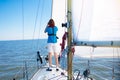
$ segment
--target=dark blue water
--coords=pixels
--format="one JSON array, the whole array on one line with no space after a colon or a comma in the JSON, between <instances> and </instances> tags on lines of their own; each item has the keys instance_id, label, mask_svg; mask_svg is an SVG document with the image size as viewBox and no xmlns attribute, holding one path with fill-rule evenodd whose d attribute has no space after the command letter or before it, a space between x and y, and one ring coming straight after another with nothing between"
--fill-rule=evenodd
<instances>
[{"instance_id":1,"label":"dark blue water","mask_svg":"<svg viewBox=\"0 0 120 80\"><path fill-rule=\"evenodd\" d=\"M20 72L20 74L17 74L20 75L21 73L22 76L23 71L23 68L25 64L25 61L31 62L29 66L31 67L31 66L34 68L35 67L36 67L36 60L36 55L38 50L43 52L45 54L41 54L44 55L48 54L44 51L46 51L45 46L46 48L46 42L48 41L44 40L23 40L25 41L21 40L17 40L15 41L0 41L0 80L11 80L14 76L17 77L14 75L17 75L16 73ZM33 65L35 65L35 66L32 66ZM27 64L29 64L28 62ZM19 76L21 77L23 77L21 76Z\"/></svg>"},{"instance_id":2,"label":"dark blue water","mask_svg":"<svg viewBox=\"0 0 120 80\"><path fill-rule=\"evenodd\" d=\"M47 55L46 44L47 40L46 39L43 39L39 40L25 40L7 41L0 41L0 80L13 80L14 77L17 80L24 80L21 78L25 78L25 71L24 73L25 67L25 63L27 64L28 74L29 74L28 76L29 78L34 74L37 69L37 62L36 57L38 49L39 50L41 55L43 56ZM75 56L74 55L73 64L73 72L77 69L78 69L82 72L81 73L89 66L91 73L91 75L90 76L95 78L97 80L112 80L113 77L114 79L115 80L120 80L120 60L117 58L93 58L92 60L87 58L83 58ZM89 63L88 65L88 61L89 59ZM113 70L114 68L114 72Z\"/></svg>"}]
</instances>

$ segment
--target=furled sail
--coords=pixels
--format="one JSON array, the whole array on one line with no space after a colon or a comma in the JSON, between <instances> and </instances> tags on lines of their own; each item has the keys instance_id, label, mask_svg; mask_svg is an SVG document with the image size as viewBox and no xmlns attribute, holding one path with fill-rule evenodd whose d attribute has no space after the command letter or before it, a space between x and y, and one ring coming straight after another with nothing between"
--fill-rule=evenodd
<instances>
[{"instance_id":1,"label":"furled sail","mask_svg":"<svg viewBox=\"0 0 120 80\"><path fill-rule=\"evenodd\" d=\"M73 40L76 44L77 45L86 45L103 46L120 46L120 0L72 0L72 14L73 30Z\"/></svg>"}]
</instances>

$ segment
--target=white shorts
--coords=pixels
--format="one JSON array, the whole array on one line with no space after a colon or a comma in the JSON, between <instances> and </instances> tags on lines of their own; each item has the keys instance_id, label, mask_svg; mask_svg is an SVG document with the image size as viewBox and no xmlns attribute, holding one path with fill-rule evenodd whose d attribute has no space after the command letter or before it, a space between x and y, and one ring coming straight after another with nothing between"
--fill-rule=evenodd
<instances>
[{"instance_id":1,"label":"white shorts","mask_svg":"<svg viewBox=\"0 0 120 80\"><path fill-rule=\"evenodd\" d=\"M48 52L54 53L58 53L57 44L55 43L48 43L47 48L48 48Z\"/></svg>"}]
</instances>

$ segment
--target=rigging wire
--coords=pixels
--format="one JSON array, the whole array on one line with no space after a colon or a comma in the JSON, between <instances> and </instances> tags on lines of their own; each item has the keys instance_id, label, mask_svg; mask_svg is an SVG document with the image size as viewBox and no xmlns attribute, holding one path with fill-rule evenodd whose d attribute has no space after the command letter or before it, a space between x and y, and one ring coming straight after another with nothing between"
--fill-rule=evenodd
<instances>
[{"instance_id":1,"label":"rigging wire","mask_svg":"<svg viewBox=\"0 0 120 80\"><path fill-rule=\"evenodd\" d=\"M22 0L21 4L22 6L21 10L22 12L22 39L24 42L24 1ZM14 79L18 76L18 72L19 74L22 70L23 71L24 66L22 66L22 68L15 74L13 79ZM24 55L24 47L23 50L22 54ZM24 57L22 57L23 62L24 61ZM21 44L24 46L24 43ZM24 64L23 63L23 65L24 65Z\"/></svg>"},{"instance_id":2,"label":"rigging wire","mask_svg":"<svg viewBox=\"0 0 120 80\"><path fill-rule=\"evenodd\" d=\"M37 6L37 11L36 16L39 16L38 15L39 11L39 7L38 8ZM40 17L42 18L43 11L43 7L41 7L42 9L41 13L42 11L42 13ZM34 56L25 61L28 61L32 59L34 59L32 58L36 56ZM39 45L39 41L37 41L37 48L39 48L38 45ZM37 18L37 17L36 17L35 22L36 24L38 19ZM35 33L35 29L36 25L34 27L34 33ZM39 2L38 6L40 5L40 0L39 1ZM34 39L32 41L32 47L33 45L33 41ZM44 3L43 1L43 5L44 7ZM35 34L32 36L34 37ZM40 20L40 22L41 22L41 21ZM40 29L39 28L39 30L40 30ZM40 31L39 32L40 34Z\"/></svg>"},{"instance_id":3,"label":"rigging wire","mask_svg":"<svg viewBox=\"0 0 120 80\"><path fill-rule=\"evenodd\" d=\"M115 67L115 48L113 48L113 62L112 60L113 64L112 73L113 73L112 76L112 80L116 79L115 78L115 71L116 73ZM117 56L118 56L118 62L119 61L119 53L118 49L120 48L116 48ZM119 62L116 63L118 64L116 66L119 66Z\"/></svg>"},{"instance_id":4,"label":"rigging wire","mask_svg":"<svg viewBox=\"0 0 120 80\"><path fill-rule=\"evenodd\" d=\"M22 30L23 34L23 42L24 40L24 1L22 0L22 22L23 32ZM24 72L24 56L23 58L23 68L22 66L23 74L23 78L25 78L24 75L25 77ZM23 56L24 54L24 48L23 49ZM23 45L24 46L24 42Z\"/></svg>"},{"instance_id":5,"label":"rigging wire","mask_svg":"<svg viewBox=\"0 0 120 80\"><path fill-rule=\"evenodd\" d=\"M44 10L44 6L45 2L43 1L41 9L40 21L40 25L38 35L37 48L39 51L39 44L40 40L39 42L40 34L40 30L42 19ZM53 0L51 2L51 11L50 18L52 18L53 6Z\"/></svg>"},{"instance_id":6,"label":"rigging wire","mask_svg":"<svg viewBox=\"0 0 120 80\"><path fill-rule=\"evenodd\" d=\"M22 33L23 42L24 40L24 0L22 0L22 28L23 26L22 31L23 35ZM33 40L34 38L35 32L37 20L39 9L40 0L39 0L37 10L35 22L34 30L33 35ZM31 59L29 58L29 60L24 60L24 57L23 59L23 67L15 74L14 78L16 78L18 76L18 72L19 73L23 70L25 70L24 66L25 64L24 63L28 64L25 62L27 62ZM23 78L25 78L25 73L23 71ZM24 49L23 51L23 56L24 54ZM32 60L33 57L31 57ZM23 45L24 47L24 42ZM33 41L32 42L33 44Z\"/></svg>"},{"instance_id":7,"label":"rigging wire","mask_svg":"<svg viewBox=\"0 0 120 80\"><path fill-rule=\"evenodd\" d=\"M34 47L33 44L34 39L36 30L36 26L38 18L39 9L40 5L40 0L38 0L37 10L36 13L34 26L33 34L32 43L31 47ZM34 56L33 55L33 57L34 57ZM32 58L31 57L31 59L32 59Z\"/></svg>"},{"instance_id":8,"label":"rigging wire","mask_svg":"<svg viewBox=\"0 0 120 80\"><path fill-rule=\"evenodd\" d=\"M34 40L36 28L36 26L38 18L39 8L40 4L40 0L38 0L38 2L36 14L34 26L33 36L33 40ZM33 46L33 42L32 40L32 44Z\"/></svg>"},{"instance_id":9,"label":"rigging wire","mask_svg":"<svg viewBox=\"0 0 120 80\"><path fill-rule=\"evenodd\" d=\"M41 15L40 15L40 26L38 30L39 30L39 32L38 32L37 49L39 51L40 45L39 44L40 41L39 41L39 38L40 38L40 27L41 27L41 22L42 22L43 12L44 12L44 4L46 3L43 0L42 7L41 7ZM52 8L53 8L53 0L52 0L52 2L51 2L51 14L50 14L50 18L52 18L52 11L53 9ZM42 49L41 50L42 50ZM41 51L42 52L42 51Z\"/></svg>"},{"instance_id":10,"label":"rigging wire","mask_svg":"<svg viewBox=\"0 0 120 80\"><path fill-rule=\"evenodd\" d=\"M94 50L94 47L91 47L90 49L91 53L90 51L90 58L92 62Z\"/></svg>"},{"instance_id":11,"label":"rigging wire","mask_svg":"<svg viewBox=\"0 0 120 80\"><path fill-rule=\"evenodd\" d=\"M65 16L64 21L66 24L67 20L67 0L65 0ZM64 33L65 33L67 29L64 27Z\"/></svg>"},{"instance_id":12,"label":"rigging wire","mask_svg":"<svg viewBox=\"0 0 120 80\"><path fill-rule=\"evenodd\" d=\"M24 4L23 0L22 1L22 27L23 27L22 31L23 35L22 34L23 37L23 41L24 39Z\"/></svg>"},{"instance_id":13,"label":"rigging wire","mask_svg":"<svg viewBox=\"0 0 120 80\"><path fill-rule=\"evenodd\" d=\"M36 13L34 26L33 34L32 39L32 43L31 48L35 46L33 46L34 44L33 43L35 35L36 30L36 26L38 18L39 9L40 5L40 0L38 0L37 10ZM30 58L29 59L29 60L33 58L34 57L36 57L34 56Z\"/></svg>"},{"instance_id":14,"label":"rigging wire","mask_svg":"<svg viewBox=\"0 0 120 80\"><path fill-rule=\"evenodd\" d=\"M120 48L117 48L117 52L118 60L119 61L120 61ZM120 63L120 62L119 62L117 63Z\"/></svg>"},{"instance_id":15,"label":"rigging wire","mask_svg":"<svg viewBox=\"0 0 120 80\"><path fill-rule=\"evenodd\" d=\"M67 55L68 50L66 46L66 41L67 39L64 39L67 38L67 34L66 33L67 31L66 30L68 29L66 27L61 27L65 29L62 29L63 30L62 32L63 32L63 36L61 36L62 37L62 42L61 42L61 45L63 43L65 44L65 48L62 50L62 48L61 48L61 51L60 50L59 57L60 57L60 60L61 60L60 63L62 65L63 69L64 70L63 73L65 72L65 69L66 69L66 64L67 64L67 61L65 60L66 58L65 56ZM66 23L67 22L67 0L65 0L65 16L64 16L64 23ZM62 46L62 45L61 46Z\"/></svg>"},{"instance_id":16,"label":"rigging wire","mask_svg":"<svg viewBox=\"0 0 120 80\"><path fill-rule=\"evenodd\" d=\"M32 46L33 45L34 35L35 37L36 26L38 18L37 19L39 11L40 0L39 0L36 14L35 23L33 34ZM24 1L22 0L22 28L23 26L22 33L23 33L22 36L24 41ZM22 70L25 70L24 66L23 68L15 74L14 78L16 78L18 76L18 72L20 73ZM26 63L26 65L28 64L26 62L30 61L32 59L34 58L32 57L30 58L29 59L29 60L26 60L23 62ZM25 73L23 71L23 78L25 78ZM42 11L43 13L43 9L42 7ZM42 14L43 14L42 12L41 16L42 18ZM44 4L43 5L44 7ZM40 33L40 32L39 31L39 33ZM24 46L24 43L23 44ZM23 53L24 55L24 52ZM23 58L23 60L24 60L24 59Z\"/></svg>"},{"instance_id":17,"label":"rigging wire","mask_svg":"<svg viewBox=\"0 0 120 80\"><path fill-rule=\"evenodd\" d=\"M28 61L24 60L24 57L23 59L23 69L22 67L23 73L23 78L25 79L26 77L26 80L28 80L28 74L27 65ZM24 1L22 0L22 20L23 32L23 40L24 42ZM25 52L24 51L25 51L23 47L23 54L23 56ZM23 44L23 46L25 46L24 43Z\"/></svg>"},{"instance_id":18,"label":"rigging wire","mask_svg":"<svg viewBox=\"0 0 120 80\"><path fill-rule=\"evenodd\" d=\"M82 1L81 11L80 15L80 19L78 27L77 34L75 40L79 39L78 38L78 36L80 29L80 28L82 21L83 12L84 0L80 0Z\"/></svg>"},{"instance_id":19,"label":"rigging wire","mask_svg":"<svg viewBox=\"0 0 120 80\"><path fill-rule=\"evenodd\" d=\"M38 35L37 48L39 51L39 44L40 40L39 42L40 33L40 29L42 20L43 14L44 5L44 1L43 1L41 9L40 22L40 26L38 30L39 30Z\"/></svg>"},{"instance_id":20,"label":"rigging wire","mask_svg":"<svg viewBox=\"0 0 120 80\"><path fill-rule=\"evenodd\" d=\"M54 0L52 0L51 7L51 14L50 18L52 18L53 14L52 11L53 13L53 6Z\"/></svg>"},{"instance_id":21,"label":"rigging wire","mask_svg":"<svg viewBox=\"0 0 120 80\"><path fill-rule=\"evenodd\" d=\"M115 77L114 72L115 74L114 70L114 66L115 68L114 63L114 47L113 50L113 63L112 74L113 72L112 76L112 80L114 80Z\"/></svg>"}]
</instances>

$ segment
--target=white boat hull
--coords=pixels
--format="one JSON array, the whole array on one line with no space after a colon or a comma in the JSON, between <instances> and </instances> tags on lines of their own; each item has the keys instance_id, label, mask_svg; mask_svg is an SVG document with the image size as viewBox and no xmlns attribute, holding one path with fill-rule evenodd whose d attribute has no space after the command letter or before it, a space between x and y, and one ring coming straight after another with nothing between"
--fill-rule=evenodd
<instances>
[{"instance_id":1,"label":"white boat hull","mask_svg":"<svg viewBox=\"0 0 120 80\"><path fill-rule=\"evenodd\" d=\"M44 66L40 68L33 76L30 80L67 80L67 71L63 70L64 69L59 68L59 71L56 71L56 67L52 67L52 69L51 67L52 71L47 71L45 70L49 67L46 66ZM76 80L91 80L90 78L86 78L86 79L82 76L79 76L80 78ZM76 75L73 76L78 77ZM95 79L91 79L93 80Z\"/></svg>"},{"instance_id":2,"label":"white boat hull","mask_svg":"<svg viewBox=\"0 0 120 80\"><path fill-rule=\"evenodd\" d=\"M58 70L57 72L55 67L50 68L53 70L51 71L47 71L45 70L49 67L43 66L45 67L40 68L34 75L31 79L32 80L67 80L67 72L63 70L60 68L59 67L59 72ZM60 74L64 72L64 75Z\"/></svg>"}]
</instances>

